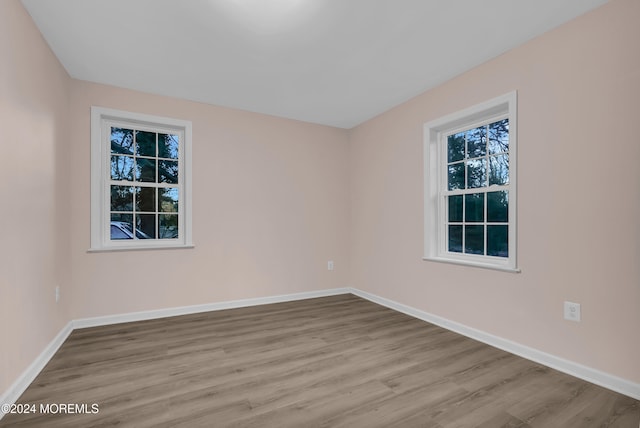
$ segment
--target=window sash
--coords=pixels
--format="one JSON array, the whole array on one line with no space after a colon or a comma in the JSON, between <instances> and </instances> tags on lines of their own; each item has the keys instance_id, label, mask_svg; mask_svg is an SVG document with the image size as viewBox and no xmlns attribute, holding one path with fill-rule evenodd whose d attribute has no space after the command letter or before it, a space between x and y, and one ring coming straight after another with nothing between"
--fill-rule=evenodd
<instances>
[{"instance_id":1,"label":"window sash","mask_svg":"<svg viewBox=\"0 0 640 428\"><path fill-rule=\"evenodd\" d=\"M158 126L147 126L124 120L104 120L102 125L103 153L103 166L106 179L103 191L104 195L103 203L106 218L103 225L104 240L110 243L106 245L129 246L149 245L155 242L179 243L184 232L185 227L184 208L184 133L183 129ZM112 127L133 129L134 133L138 131L157 133L162 133L178 135L179 139L178 148L178 185L158 181L158 169L156 168L155 182L123 180L113 180L110 173L111 167L111 131ZM134 203L131 211L121 211L122 214L132 214L134 219L132 227L136 229L135 218L137 213L155 214L155 238L147 239L137 239L134 232L134 238L125 240L114 240L110 238L111 216L114 212L111 209L111 186L159 188L175 188L179 189L178 209L177 213L178 219L178 238L158 238L159 216L165 213L158 211L157 206L158 202L156 193L155 208L154 212L138 211ZM165 158L159 157L156 149L156 157L132 155L132 157L137 158L160 160Z\"/></svg>"}]
</instances>

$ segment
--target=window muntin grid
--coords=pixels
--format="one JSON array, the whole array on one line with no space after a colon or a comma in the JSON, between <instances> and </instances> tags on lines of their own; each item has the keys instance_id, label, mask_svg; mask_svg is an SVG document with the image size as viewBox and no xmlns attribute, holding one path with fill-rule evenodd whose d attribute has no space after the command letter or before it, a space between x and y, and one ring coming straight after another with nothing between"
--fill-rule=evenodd
<instances>
[{"instance_id":1,"label":"window muntin grid","mask_svg":"<svg viewBox=\"0 0 640 428\"><path fill-rule=\"evenodd\" d=\"M129 124L109 124L109 139L109 209L110 230L109 239L113 241L130 240L180 240L180 224L179 220L181 187L180 170L180 149L183 136L181 132L130 126Z\"/></svg>"},{"instance_id":2,"label":"window muntin grid","mask_svg":"<svg viewBox=\"0 0 640 428\"><path fill-rule=\"evenodd\" d=\"M445 210L445 243L447 252L473 255L509 258L509 192L510 182L509 159L509 119L505 117L481 125L450 133L444 139L446 154L446 189L443 193Z\"/></svg>"}]
</instances>

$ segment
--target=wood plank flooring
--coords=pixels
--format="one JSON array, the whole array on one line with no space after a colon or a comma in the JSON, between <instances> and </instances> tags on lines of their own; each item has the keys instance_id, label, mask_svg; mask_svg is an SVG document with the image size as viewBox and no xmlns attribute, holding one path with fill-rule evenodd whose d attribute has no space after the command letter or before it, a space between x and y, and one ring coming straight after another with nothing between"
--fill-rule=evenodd
<instances>
[{"instance_id":1,"label":"wood plank flooring","mask_svg":"<svg viewBox=\"0 0 640 428\"><path fill-rule=\"evenodd\" d=\"M77 330L73 332L17 403L36 404L36 414L7 414L0 422L0 427L314 427L508 427L579 428L602 427L637 428L640 424L640 402L351 295L329 297ZM40 404L87 404L88 413L69 414L39 411ZM98 405L98 413L90 413L93 402Z\"/></svg>"}]
</instances>

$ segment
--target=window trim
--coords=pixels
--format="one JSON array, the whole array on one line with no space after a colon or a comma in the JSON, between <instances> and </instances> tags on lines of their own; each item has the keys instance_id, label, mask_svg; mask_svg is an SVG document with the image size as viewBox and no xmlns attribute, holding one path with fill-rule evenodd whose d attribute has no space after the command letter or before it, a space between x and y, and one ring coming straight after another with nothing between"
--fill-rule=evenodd
<instances>
[{"instance_id":1,"label":"window trim","mask_svg":"<svg viewBox=\"0 0 640 428\"><path fill-rule=\"evenodd\" d=\"M424 125L424 253L423 260L450 263L511 272L521 272L517 265L517 92L514 91L429 122ZM453 253L446 250L446 226L445 215L446 211L443 190L446 183L446 150L443 142L447 134L469 128L499 118L509 118L509 227L508 240L509 256L505 258L491 256Z\"/></svg>"},{"instance_id":2,"label":"window trim","mask_svg":"<svg viewBox=\"0 0 640 428\"><path fill-rule=\"evenodd\" d=\"M91 239L89 252L157 249L176 248L193 248L192 233L192 182L191 178L192 166L192 125L190 121L93 106L91 110ZM110 121L127 122L136 126L175 130L183 133L182 151L179 156L181 178L183 182L181 186L183 190L181 200L180 222L183 229L178 240L119 240L115 242L110 239L108 219L108 182L107 175L109 171L108 163L110 148L104 135L104 126Z\"/></svg>"}]
</instances>

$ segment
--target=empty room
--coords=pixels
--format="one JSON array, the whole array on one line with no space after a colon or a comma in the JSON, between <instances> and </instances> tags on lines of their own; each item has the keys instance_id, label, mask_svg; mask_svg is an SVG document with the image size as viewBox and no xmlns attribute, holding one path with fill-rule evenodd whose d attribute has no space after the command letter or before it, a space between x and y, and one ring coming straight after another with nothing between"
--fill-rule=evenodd
<instances>
[{"instance_id":1,"label":"empty room","mask_svg":"<svg viewBox=\"0 0 640 428\"><path fill-rule=\"evenodd\" d=\"M640 116L640 0L0 0L0 110L2 162L0 264L0 427L537 427L545 428L640 428L640 134L634 127Z\"/></svg>"}]
</instances>

